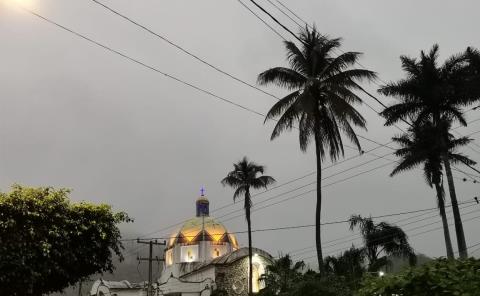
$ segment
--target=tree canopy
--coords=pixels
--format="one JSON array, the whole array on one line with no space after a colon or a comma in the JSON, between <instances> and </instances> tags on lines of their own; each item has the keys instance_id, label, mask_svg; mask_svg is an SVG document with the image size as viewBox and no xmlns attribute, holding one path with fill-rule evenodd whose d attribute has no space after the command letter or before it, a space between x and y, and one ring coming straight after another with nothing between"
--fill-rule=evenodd
<instances>
[{"instance_id":1,"label":"tree canopy","mask_svg":"<svg viewBox=\"0 0 480 296\"><path fill-rule=\"evenodd\" d=\"M95 205L87 202L73 203L69 199L70 190L47 187L32 188L14 185L9 193L0 193L0 295L40 295L59 291L82 280L95 273L111 272L115 269L111 258L115 255L123 259L121 252L123 248L120 240L121 236L118 224L132 221L125 212L113 212L111 206L105 204Z\"/></svg>"}]
</instances>

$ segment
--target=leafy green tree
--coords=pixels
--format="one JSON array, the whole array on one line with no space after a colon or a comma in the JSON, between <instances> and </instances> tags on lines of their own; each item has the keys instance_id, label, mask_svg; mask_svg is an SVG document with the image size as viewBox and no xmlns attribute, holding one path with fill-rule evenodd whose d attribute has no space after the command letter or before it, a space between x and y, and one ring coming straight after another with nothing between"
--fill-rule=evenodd
<instances>
[{"instance_id":1,"label":"leafy green tree","mask_svg":"<svg viewBox=\"0 0 480 296\"><path fill-rule=\"evenodd\" d=\"M425 264L419 267L410 268L396 274L388 274L383 277L369 277L363 282L362 287L358 292L358 296L369 296L373 295L392 296L398 295L407 296L450 296L454 295L471 296L478 295L480 290L480 260L471 258L472 259L459 260L438 259Z\"/></svg>"},{"instance_id":2,"label":"leafy green tree","mask_svg":"<svg viewBox=\"0 0 480 296\"><path fill-rule=\"evenodd\" d=\"M220 182L225 186L227 185L235 189L233 197L235 202L240 196L244 195L244 207L248 230L249 258L249 280L248 278L249 295L252 295L252 280L253 276L252 259L252 248L251 225L251 213L252 203L250 189L257 189L266 188L271 184L275 183L275 179L271 176L263 175L265 170L264 166L255 163L248 160L246 156L242 160L237 163L233 164L234 170L228 173L226 177Z\"/></svg>"},{"instance_id":3,"label":"leafy green tree","mask_svg":"<svg viewBox=\"0 0 480 296\"><path fill-rule=\"evenodd\" d=\"M325 266L327 274L332 274L338 277L343 277L349 286L353 289L357 287L366 271L364 265L365 267L365 250L362 248L358 249L353 246L348 250L347 250L337 257L329 256L325 258Z\"/></svg>"},{"instance_id":4,"label":"leafy green tree","mask_svg":"<svg viewBox=\"0 0 480 296\"><path fill-rule=\"evenodd\" d=\"M461 108L480 99L480 93L477 86L472 88L472 64L464 53L455 55L447 59L443 65L438 66L438 45L434 45L428 54L422 51L419 60L401 55L402 68L406 73L406 78L388 84L380 88L379 92L387 96L391 96L397 99L398 103L388 107L380 113L386 118L386 125L392 125L401 120L411 120L414 127L418 126L430 120L438 130L440 145L440 153L445 169L453 211L459 251L462 258L467 257L467 251L464 232L457 200L453 177L448 156L448 129L446 132L442 125L445 120L451 122L457 121L466 127L467 123Z\"/></svg>"},{"instance_id":5,"label":"leafy green tree","mask_svg":"<svg viewBox=\"0 0 480 296\"><path fill-rule=\"evenodd\" d=\"M430 187L434 186L437 193L437 203L442 221L447 254L448 258L453 259L454 255L449 230L445 207L445 202L443 184L441 149L440 137L438 128L434 126L430 120L417 126L411 127L407 133L393 139L400 147L394 154L402 159L390 175L393 176L397 174L414 168L423 164L423 171L426 182ZM467 163L472 165L476 163L462 154L455 153L458 148L469 143L470 139L463 137L456 140L452 134L448 133L448 157L451 162L456 163ZM449 122L444 122L445 130L449 129Z\"/></svg>"},{"instance_id":6,"label":"leafy green tree","mask_svg":"<svg viewBox=\"0 0 480 296\"><path fill-rule=\"evenodd\" d=\"M408 242L408 238L404 231L400 227L384 222L376 223L370 218L362 217L358 215L353 215L350 219L350 229L353 230L357 227L359 228L364 241L364 250L366 258L368 262L368 271L372 272L380 269L388 265L388 256L406 257L410 259L412 265L415 263L415 255L412 248Z\"/></svg>"},{"instance_id":7,"label":"leafy green tree","mask_svg":"<svg viewBox=\"0 0 480 296\"><path fill-rule=\"evenodd\" d=\"M273 264L267 266L265 274L263 275L261 279L265 284L265 288L260 291L260 295L264 296L283 295L288 294L293 288L297 282L301 280L302 276L302 270L304 269L305 265L303 261L296 262L294 263L289 255L282 256L274 261Z\"/></svg>"},{"instance_id":8,"label":"leafy green tree","mask_svg":"<svg viewBox=\"0 0 480 296\"><path fill-rule=\"evenodd\" d=\"M121 251L123 247L120 240L121 236L117 225L122 222L130 222L129 217L124 212L114 213L109 205L95 205L84 202L78 203L71 203L68 197L70 190L64 189L56 190L50 187L31 188L14 185L9 193L0 193L0 294L18 296L42 295L47 293L58 292L69 286L86 279L94 273L113 272L112 254L122 257Z\"/></svg>"},{"instance_id":9,"label":"leafy green tree","mask_svg":"<svg viewBox=\"0 0 480 296\"><path fill-rule=\"evenodd\" d=\"M299 34L303 44L300 48L294 43L289 41L285 42L289 67L276 67L265 71L258 76L258 82L263 85L270 84L275 84L292 92L280 100L268 112L265 120L279 118L271 136L272 140L286 130L291 130L298 123L300 149L305 152L312 139L315 145L317 176L317 196L315 222L316 226L315 231L317 257L320 271L323 272L323 258L321 244L321 213L322 205L321 182L322 162L327 154L332 161L336 161L339 156L344 154L342 133L361 150L359 141L353 128L355 126L365 129L366 121L358 111L352 105L359 104L363 101L352 91L361 89L357 82L363 80L373 80L376 76L374 72L368 70L352 68L359 58L361 54L357 52L345 52L336 57L334 52L340 48L342 39L330 39L320 35L315 28L311 31L306 29Z\"/></svg>"}]
</instances>

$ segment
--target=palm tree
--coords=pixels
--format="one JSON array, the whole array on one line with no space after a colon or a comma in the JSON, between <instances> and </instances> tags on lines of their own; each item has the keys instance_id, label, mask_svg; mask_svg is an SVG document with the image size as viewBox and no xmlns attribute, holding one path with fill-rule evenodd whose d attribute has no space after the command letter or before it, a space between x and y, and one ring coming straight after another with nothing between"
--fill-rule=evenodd
<instances>
[{"instance_id":1,"label":"palm tree","mask_svg":"<svg viewBox=\"0 0 480 296\"><path fill-rule=\"evenodd\" d=\"M235 202L242 194L244 197L244 207L248 230L249 261L249 277L248 281L249 291L249 295L252 295L252 280L253 276L252 261L252 248L251 225L251 211L252 203L250 189L257 189L265 188L275 182L275 179L270 176L263 175L265 167L248 160L246 156L242 160L235 164L233 164L234 170L228 173L226 177L220 182L225 186L227 185L235 189L233 197ZM258 176L260 174L263 176Z\"/></svg>"},{"instance_id":2,"label":"palm tree","mask_svg":"<svg viewBox=\"0 0 480 296\"><path fill-rule=\"evenodd\" d=\"M265 284L265 289L262 289L261 294L265 296L276 295L282 295L286 294L293 289L294 285L301 279L302 275L302 270L304 269L305 265L303 261L296 262L294 263L290 256L288 255L282 256L266 267L266 272L261 278Z\"/></svg>"},{"instance_id":3,"label":"palm tree","mask_svg":"<svg viewBox=\"0 0 480 296\"><path fill-rule=\"evenodd\" d=\"M353 215L350 219L350 229L353 230L357 227L359 228L364 241L364 249L365 255L368 261L368 271L372 272L377 271L381 268L387 266L389 263L388 256L392 256L409 258L411 264L414 265L416 257L412 248L408 242L408 238L404 231L399 227L385 222L381 222L377 224L370 218L362 217L359 215Z\"/></svg>"},{"instance_id":4,"label":"palm tree","mask_svg":"<svg viewBox=\"0 0 480 296\"><path fill-rule=\"evenodd\" d=\"M396 82L392 82L380 88L379 92L385 95L395 97L399 102L387 108L381 113L386 119L386 125L391 125L401 120L411 120L414 126L420 125L429 120L444 134L439 134L440 146L439 152L445 169L453 211L460 257L467 258L467 251L462 223L448 154L448 130L444 130L441 126L444 120L451 122L458 121L465 127L467 124L463 114L461 108L479 99L480 93L474 90L469 91L472 84L470 80L471 78L469 62L465 54L455 55L447 59L443 65L438 66L438 45L434 45L428 54L422 51L419 60L401 55L402 68L406 72L407 77Z\"/></svg>"},{"instance_id":5,"label":"palm tree","mask_svg":"<svg viewBox=\"0 0 480 296\"><path fill-rule=\"evenodd\" d=\"M391 176L414 168L422 164L425 180L430 187L434 186L437 194L437 202L443 226L447 255L448 258L454 258L453 248L451 242L447 218L445 210L445 201L443 185L442 162L439 139L438 130L429 120L419 126L415 126L409 129L409 132L393 139L400 147L394 154L402 159L392 172ZM464 137L457 139L447 132L448 136L449 160L456 163L461 162L473 165L475 162L460 154L455 153L456 149L469 143L470 139ZM449 129L447 121L444 125Z\"/></svg>"},{"instance_id":6,"label":"palm tree","mask_svg":"<svg viewBox=\"0 0 480 296\"><path fill-rule=\"evenodd\" d=\"M305 152L309 144L313 140L315 145L317 176L317 195L316 199L315 232L317 255L320 272L323 273L323 259L321 245L320 220L322 204L321 183L321 174L322 162L327 154L333 162L340 156L344 154L343 146L342 133L361 150L358 139L352 125L365 129L366 121L351 104L363 102L352 90L361 89L357 82L363 80L373 80L376 76L374 72L368 70L352 68L361 54L357 52L346 52L334 58L333 52L341 47L341 39L330 39L319 34L315 28L311 31L307 28L299 35L302 42L301 48L289 41L285 42L289 67L276 67L265 71L258 76L258 83L264 85L273 83L292 92L283 98L270 109L265 120L279 118L271 136L272 140L279 136L283 131L292 129L298 123L300 149Z\"/></svg>"}]
</instances>

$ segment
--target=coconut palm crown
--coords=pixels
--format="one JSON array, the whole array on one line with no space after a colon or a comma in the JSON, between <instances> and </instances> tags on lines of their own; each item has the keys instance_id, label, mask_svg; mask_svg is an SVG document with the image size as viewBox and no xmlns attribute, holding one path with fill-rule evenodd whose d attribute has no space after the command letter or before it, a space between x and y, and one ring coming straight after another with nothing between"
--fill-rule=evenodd
<instances>
[{"instance_id":1,"label":"coconut palm crown","mask_svg":"<svg viewBox=\"0 0 480 296\"><path fill-rule=\"evenodd\" d=\"M369 70L353 68L362 53L356 52L347 52L336 55L341 45L341 39L337 38L333 39L320 35L314 27L311 31L307 28L301 32L299 37L302 41L301 47L290 41L285 42L289 67L275 67L267 70L258 75L258 82L262 85L273 84L291 91L288 95L278 101L268 112L265 120L271 119L278 120L271 135L272 140L277 137L283 132L298 126L300 149L305 152L309 144L313 141L315 145L317 173L317 201L315 221L316 227L315 231L318 263L320 272L323 273L323 259L321 247L320 222L321 206L321 163L327 155L333 161L344 154L343 135L351 141L361 150L359 141L355 132L354 127L366 129L366 121L362 116L352 105L362 103L362 99L353 92L362 88L356 83L365 80L369 81L375 79L376 74Z\"/></svg>"}]
</instances>

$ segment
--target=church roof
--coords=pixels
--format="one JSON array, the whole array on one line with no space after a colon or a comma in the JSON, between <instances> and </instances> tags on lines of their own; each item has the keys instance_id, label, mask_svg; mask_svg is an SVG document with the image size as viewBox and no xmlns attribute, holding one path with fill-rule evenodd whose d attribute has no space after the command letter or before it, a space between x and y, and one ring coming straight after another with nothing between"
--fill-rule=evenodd
<instances>
[{"instance_id":1,"label":"church roof","mask_svg":"<svg viewBox=\"0 0 480 296\"><path fill-rule=\"evenodd\" d=\"M175 232L169 240L168 247L171 247L178 243L187 244L191 244L200 241L211 241L221 243L227 242L231 243L234 249L238 249L238 244L236 238L233 234L229 233L225 226L221 223L216 221L214 218L207 216L195 217L186 221L180 229L179 231Z\"/></svg>"}]
</instances>

